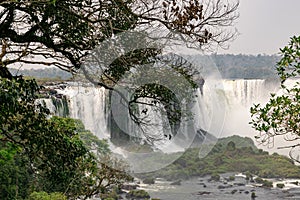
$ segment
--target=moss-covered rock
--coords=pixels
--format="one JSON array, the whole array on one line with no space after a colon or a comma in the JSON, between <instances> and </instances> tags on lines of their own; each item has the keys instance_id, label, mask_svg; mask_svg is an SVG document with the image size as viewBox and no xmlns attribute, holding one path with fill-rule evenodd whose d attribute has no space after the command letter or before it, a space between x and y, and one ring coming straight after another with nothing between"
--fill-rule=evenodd
<instances>
[{"instance_id":1,"label":"moss-covered rock","mask_svg":"<svg viewBox=\"0 0 300 200\"><path fill-rule=\"evenodd\" d=\"M285 184L281 183L278 183L277 185L276 183L276 187L281 189L285 187Z\"/></svg>"},{"instance_id":2,"label":"moss-covered rock","mask_svg":"<svg viewBox=\"0 0 300 200\"><path fill-rule=\"evenodd\" d=\"M155 179L153 178L147 178L143 180L143 183L146 184L155 184Z\"/></svg>"},{"instance_id":3,"label":"moss-covered rock","mask_svg":"<svg viewBox=\"0 0 300 200\"><path fill-rule=\"evenodd\" d=\"M144 190L130 190L132 191L128 191L130 192L126 194L126 198L131 199L150 199L150 195Z\"/></svg>"}]
</instances>

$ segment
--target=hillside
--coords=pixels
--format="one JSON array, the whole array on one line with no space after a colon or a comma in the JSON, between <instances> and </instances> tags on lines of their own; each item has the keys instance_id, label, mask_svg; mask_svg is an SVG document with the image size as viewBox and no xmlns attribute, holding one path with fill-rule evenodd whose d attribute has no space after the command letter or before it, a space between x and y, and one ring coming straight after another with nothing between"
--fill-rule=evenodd
<instances>
[{"instance_id":1,"label":"hillside","mask_svg":"<svg viewBox=\"0 0 300 200\"><path fill-rule=\"evenodd\" d=\"M257 148L254 143L250 138L237 136L233 136L220 139L207 156L201 159L198 157L199 153L199 148L194 148L188 149L182 156L169 166L153 173L138 175L144 178L147 177L156 177L165 178L170 180L187 179L197 176L203 176L217 173L238 172L249 172L252 174L265 178L300 178L300 168L294 164L292 160L284 156L276 154L269 155L269 153Z\"/></svg>"}]
</instances>

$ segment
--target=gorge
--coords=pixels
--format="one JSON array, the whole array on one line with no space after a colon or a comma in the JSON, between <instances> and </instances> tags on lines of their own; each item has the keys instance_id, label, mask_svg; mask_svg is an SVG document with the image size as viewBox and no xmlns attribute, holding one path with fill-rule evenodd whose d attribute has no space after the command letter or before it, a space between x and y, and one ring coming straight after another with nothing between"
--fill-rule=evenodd
<instances>
[{"instance_id":1,"label":"gorge","mask_svg":"<svg viewBox=\"0 0 300 200\"><path fill-rule=\"evenodd\" d=\"M226 79L220 80L208 79L205 83L202 96L199 90L193 110L194 114L194 126L198 129L205 130L217 138L235 134L245 136L253 137L254 132L249 125L250 117L249 109L255 103L263 103L267 101L271 92L277 92L279 89L279 83L274 80L254 79L240 79L232 80ZM111 116L111 107L109 99L109 92L103 88L94 86L90 84L86 84L73 82L68 82L60 85L47 86L60 98L53 98L45 99L46 105L54 115L67 116L74 118L80 119L88 129L100 138L109 139L114 143L118 143L117 139L124 142L130 138L126 133L133 131L135 127L128 124L130 119L124 108L117 108L123 115L125 124L121 125L115 123ZM126 127L128 130L116 130L116 126ZM126 134L119 134L120 131ZM183 147L187 147L190 142Z\"/></svg>"}]
</instances>

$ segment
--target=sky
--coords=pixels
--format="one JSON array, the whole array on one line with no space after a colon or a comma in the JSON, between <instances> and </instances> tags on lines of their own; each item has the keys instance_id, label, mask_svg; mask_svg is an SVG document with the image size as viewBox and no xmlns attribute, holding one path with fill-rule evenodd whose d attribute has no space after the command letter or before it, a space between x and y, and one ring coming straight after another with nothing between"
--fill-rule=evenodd
<instances>
[{"instance_id":1,"label":"sky","mask_svg":"<svg viewBox=\"0 0 300 200\"><path fill-rule=\"evenodd\" d=\"M240 0L239 12L240 16L237 20L235 26L238 30L239 34L235 41L231 42L228 50L219 49L216 53L245 54L275 54L279 52L279 49L287 45L291 36L296 35L300 35L300 0Z\"/></svg>"}]
</instances>

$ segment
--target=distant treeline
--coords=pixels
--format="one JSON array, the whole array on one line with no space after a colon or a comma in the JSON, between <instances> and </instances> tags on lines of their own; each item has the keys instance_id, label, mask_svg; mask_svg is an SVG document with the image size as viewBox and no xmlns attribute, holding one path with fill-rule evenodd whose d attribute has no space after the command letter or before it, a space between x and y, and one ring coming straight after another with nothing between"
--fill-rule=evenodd
<instances>
[{"instance_id":1,"label":"distant treeline","mask_svg":"<svg viewBox=\"0 0 300 200\"><path fill-rule=\"evenodd\" d=\"M276 76L275 64L279 61L280 57L276 55L246 55L238 54L240 55L224 54L212 54L211 58L218 68L223 78L230 79L240 79L244 78L249 79L273 78L277 77ZM65 71L61 70L57 68L44 68L42 69L23 69L19 70L15 69L10 69L13 75L20 75L34 77L40 79L55 79L66 80L71 78L72 76L71 74ZM192 57L197 59L202 57L193 55Z\"/></svg>"},{"instance_id":2,"label":"distant treeline","mask_svg":"<svg viewBox=\"0 0 300 200\"><path fill-rule=\"evenodd\" d=\"M58 68L51 67L51 68L32 69L15 69L13 68L9 69L13 76L14 75L19 75L36 78L39 79L47 79L52 80L50 79L61 80L67 80L71 78L72 78L72 74L62 70Z\"/></svg>"},{"instance_id":3,"label":"distant treeline","mask_svg":"<svg viewBox=\"0 0 300 200\"><path fill-rule=\"evenodd\" d=\"M245 78L249 79L262 78L273 78L277 77L275 67L277 62L279 61L280 57L276 55L260 55L260 54L256 56L252 55L246 55L238 54L240 55L223 54L219 55L215 54L211 56L213 60L218 68L223 78L230 79Z\"/></svg>"}]
</instances>

